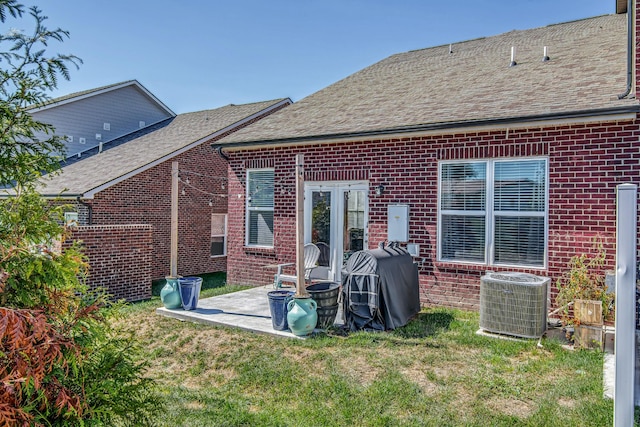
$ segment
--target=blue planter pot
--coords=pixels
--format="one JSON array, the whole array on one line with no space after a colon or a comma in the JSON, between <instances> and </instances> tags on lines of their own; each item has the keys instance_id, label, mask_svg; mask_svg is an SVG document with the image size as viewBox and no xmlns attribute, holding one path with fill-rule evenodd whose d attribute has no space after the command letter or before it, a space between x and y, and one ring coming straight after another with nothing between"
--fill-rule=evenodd
<instances>
[{"instance_id":1,"label":"blue planter pot","mask_svg":"<svg viewBox=\"0 0 640 427\"><path fill-rule=\"evenodd\" d=\"M185 310L196 310L199 297L203 278L197 277L185 277L178 279L178 284L180 292L182 303L182 308Z\"/></svg>"},{"instance_id":2,"label":"blue planter pot","mask_svg":"<svg viewBox=\"0 0 640 427\"><path fill-rule=\"evenodd\" d=\"M273 330L284 330L288 329L288 323L287 318L288 310L287 306L292 297L295 292L278 290L279 291L272 291L268 292L269 305L272 321Z\"/></svg>"}]
</instances>

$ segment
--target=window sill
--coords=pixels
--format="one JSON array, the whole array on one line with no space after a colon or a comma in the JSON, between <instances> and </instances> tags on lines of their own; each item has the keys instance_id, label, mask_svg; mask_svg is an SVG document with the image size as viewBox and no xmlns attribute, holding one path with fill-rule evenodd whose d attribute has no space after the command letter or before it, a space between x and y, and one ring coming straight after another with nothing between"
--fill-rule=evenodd
<instances>
[{"instance_id":1,"label":"window sill","mask_svg":"<svg viewBox=\"0 0 640 427\"><path fill-rule=\"evenodd\" d=\"M484 271L496 268L485 264L478 264L460 263L449 261L437 261L433 264L440 270L456 270L479 271Z\"/></svg>"},{"instance_id":2,"label":"window sill","mask_svg":"<svg viewBox=\"0 0 640 427\"><path fill-rule=\"evenodd\" d=\"M476 264L464 263L460 262L458 263L451 261L435 261L434 266L440 270L455 270L478 271L490 271L494 272L502 270L513 271L513 270L522 271L531 271L538 272L547 270L547 267L538 266L516 265L498 265Z\"/></svg>"},{"instance_id":3,"label":"window sill","mask_svg":"<svg viewBox=\"0 0 640 427\"><path fill-rule=\"evenodd\" d=\"M244 253L248 255L255 255L271 257L276 257L276 252L275 248L271 247L258 247L244 246L243 249Z\"/></svg>"}]
</instances>

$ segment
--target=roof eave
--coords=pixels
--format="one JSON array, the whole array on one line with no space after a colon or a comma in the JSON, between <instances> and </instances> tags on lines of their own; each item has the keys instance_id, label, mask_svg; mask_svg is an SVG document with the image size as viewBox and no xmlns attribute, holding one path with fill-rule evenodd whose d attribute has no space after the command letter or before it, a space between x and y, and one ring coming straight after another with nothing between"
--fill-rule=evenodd
<instances>
[{"instance_id":1,"label":"roof eave","mask_svg":"<svg viewBox=\"0 0 640 427\"><path fill-rule=\"evenodd\" d=\"M365 131L314 135L286 138L223 143L217 142L211 145L217 149L256 149L268 146L285 146L306 143L333 141L343 141L386 136L450 130L498 126L505 127L514 124L523 124L528 123L537 124L541 122L593 118L599 118L623 115L635 115L640 112L640 104L635 104L618 107L547 114L486 119L431 123L384 129Z\"/></svg>"}]
</instances>

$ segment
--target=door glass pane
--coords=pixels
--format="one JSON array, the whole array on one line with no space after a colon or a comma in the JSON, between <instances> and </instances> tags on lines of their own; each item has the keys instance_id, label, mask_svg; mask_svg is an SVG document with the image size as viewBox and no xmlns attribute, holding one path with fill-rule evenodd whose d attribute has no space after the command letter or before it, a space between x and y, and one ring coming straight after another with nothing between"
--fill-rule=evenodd
<instances>
[{"instance_id":1,"label":"door glass pane","mask_svg":"<svg viewBox=\"0 0 640 427\"><path fill-rule=\"evenodd\" d=\"M364 234L365 212L365 192L361 190L344 191L344 221L343 240L344 244L343 248L344 260L345 262L353 253L364 249Z\"/></svg>"},{"instance_id":2,"label":"door glass pane","mask_svg":"<svg viewBox=\"0 0 640 427\"><path fill-rule=\"evenodd\" d=\"M318 260L318 265L323 266L330 267L330 258L331 236L330 230L331 212L331 192L312 191L312 212L311 235L311 242L315 244L320 250L320 256Z\"/></svg>"}]
</instances>

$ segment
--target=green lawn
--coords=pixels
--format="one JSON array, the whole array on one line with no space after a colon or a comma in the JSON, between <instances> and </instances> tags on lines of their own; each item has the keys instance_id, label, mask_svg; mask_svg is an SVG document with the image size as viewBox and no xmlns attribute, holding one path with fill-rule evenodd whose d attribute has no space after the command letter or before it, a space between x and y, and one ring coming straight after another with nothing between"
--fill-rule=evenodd
<instances>
[{"instance_id":1,"label":"green lawn","mask_svg":"<svg viewBox=\"0 0 640 427\"><path fill-rule=\"evenodd\" d=\"M335 331L304 340L267 336L239 330L182 322L154 314L154 309L162 304L155 296L151 301L128 305L121 323L136 332L143 344L150 367L148 375L155 378L166 403L166 414L157 421L160 426L485 426L612 426L613 402L602 397L602 354L596 351L567 351L556 340L543 340L541 349L535 341L509 341L477 335L478 313L440 308L425 308L409 325L389 333L360 333L341 334ZM242 288L225 286L223 275L204 286L202 297L234 291Z\"/></svg>"}]
</instances>

